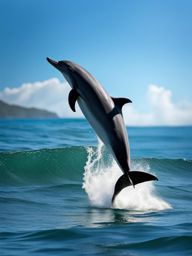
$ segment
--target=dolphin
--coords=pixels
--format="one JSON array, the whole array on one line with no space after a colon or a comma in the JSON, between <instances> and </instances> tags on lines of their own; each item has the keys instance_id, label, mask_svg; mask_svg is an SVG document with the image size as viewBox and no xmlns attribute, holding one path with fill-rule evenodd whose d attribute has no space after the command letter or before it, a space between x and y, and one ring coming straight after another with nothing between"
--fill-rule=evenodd
<instances>
[{"instance_id":1,"label":"dolphin","mask_svg":"<svg viewBox=\"0 0 192 256\"><path fill-rule=\"evenodd\" d=\"M48 62L61 72L71 87L71 90L68 97L69 106L75 113L75 103L77 101L84 115L103 143L108 147L123 173L123 174L116 182L112 199L112 205L116 197L120 192L124 188L131 185L135 186L135 185L146 181L159 180L155 176L148 173L137 171L130 171L130 152L127 132L126 129L122 113L122 108L124 104L133 102L127 98L118 98L110 97L109 95L97 80L87 71L79 65L69 61L57 61L47 58Z\"/></svg>"}]
</instances>

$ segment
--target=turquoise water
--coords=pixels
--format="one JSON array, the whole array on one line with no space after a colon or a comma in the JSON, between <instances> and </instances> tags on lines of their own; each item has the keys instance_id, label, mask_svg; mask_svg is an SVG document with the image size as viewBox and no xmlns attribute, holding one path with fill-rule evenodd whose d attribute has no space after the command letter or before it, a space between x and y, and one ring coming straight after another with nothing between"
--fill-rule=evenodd
<instances>
[{"instance_id":1,"label":"turquoise water","mask_svg":"<svg viewBox=\"0 0 192 256\"><path fill-rule=\"evenodd\" d=\"M0 120L0 255L90 255L192 255L192 127L129 127L128 129L132 160L131 165L132 170L143 170L154 174L159 178L159 182L149 182L138 185L135 189L131 188L124 189L117 198L115 205L112 208L110 202L114 184L121 172L104 146L99 143L93 131L85 120Z\"/></svg>"}]
</instances>

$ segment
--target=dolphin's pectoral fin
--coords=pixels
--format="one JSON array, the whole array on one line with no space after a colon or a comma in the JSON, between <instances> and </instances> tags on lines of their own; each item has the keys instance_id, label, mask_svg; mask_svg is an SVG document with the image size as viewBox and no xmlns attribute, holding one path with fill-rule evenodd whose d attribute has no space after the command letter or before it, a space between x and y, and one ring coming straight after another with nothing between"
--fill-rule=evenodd
<instances>
[{"instance_id":1,"label":"dolphin's pectoral fin","mask_svg":"<svg viewBox=\"0 0 192 256\"><path fill-rule=\"evenodd\" d=\"M114 98L112 97L113 100L116 107L121 111L124 104L128 103L132 103L132 101L130 99L126 98Z\"/></svg>"},{"instance_id":2,"label":"dolphin's pectoral fin","mask_svg":"<svg viewBox=\"0 0 192 256\"><path fill-rule=\"evenodd\" d=\"M79 96L79 95L75 89L72 89L69 94L68 99L68 100L70 107L74 113L76 110L75 109L75 105L76 101Z\"/></svg>"},{"instance_id":3,"label":"dolphin's pectoral fin","mask_svg":"<svg viewBox=\"0 0 192 256\"><path fill-rule=\"evenodd\" d=\"M143 172L137 171L132 171L127 174L123 174L118 180L116 183L113 196L112 199L112 205L116 197L120 192L120 191L126 187L131 185L135 186L137 184L148 181L154 180L158 180L158 178L151 174Z\"/></svg>"}]
</instances>

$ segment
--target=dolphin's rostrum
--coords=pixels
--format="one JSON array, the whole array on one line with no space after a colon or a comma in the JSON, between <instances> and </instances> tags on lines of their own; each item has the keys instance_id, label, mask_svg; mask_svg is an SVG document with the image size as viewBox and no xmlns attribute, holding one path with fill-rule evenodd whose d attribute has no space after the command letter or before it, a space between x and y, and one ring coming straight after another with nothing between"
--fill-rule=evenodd
<instances>
[{"instance_id":1,"label":"dolphin's rostrum","mask_svg":"<svg viewBox=\"0 0 192 256\"><path fill-rule=\"evenodd\" d=\"M112 199L112 203L114 202L115 198L123 188L132 185L134 186L139 183L152 180L158 180L155 176L144 172L134 171L130 171L130 153L127 133L122 114L122 108L124 104L132 102L130 99L124 98L111 98L108 94L97 80L88 72L80 66L70 61L55 61L47 57L48 62L60 71L68 82L72 89L69 94L68 101L72 110L75 111L75 103L77 101L83 113L97 134L106 146L109 148L118 164L124 174L120 177L116 183Z\"/></svg>"}]
</instances>

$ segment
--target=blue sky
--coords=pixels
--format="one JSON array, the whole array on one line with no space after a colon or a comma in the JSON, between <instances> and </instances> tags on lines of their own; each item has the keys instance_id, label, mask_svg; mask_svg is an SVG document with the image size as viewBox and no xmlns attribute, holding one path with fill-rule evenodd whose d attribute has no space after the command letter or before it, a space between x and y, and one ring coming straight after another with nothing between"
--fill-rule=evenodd
<instances>
[{"instance_id":1,"label":"blue sky","mask_svg":"<svg viewBox=\"0 0 192 256\"><path fill-rule=\"evenodd\" d=\"M40 81L56 77L63 81L62 76L45 61L47 56L60 60L69 59L80 64L92 73L103 85L112 96L128 96L139 109L148 109L144 96L150 84L162 86L171 91L175 101L191 101L192 95L192 6L192 0L133 0L105 1L97 0L57 1L17 0L13 1L7 0L0 0L0 32L1 36L0 45L0 90L6 87L19 87L22 83Z\"/></svg>"}]
</instances>

